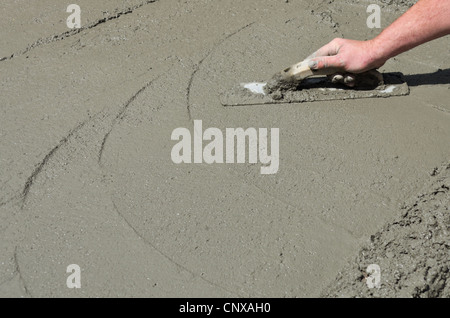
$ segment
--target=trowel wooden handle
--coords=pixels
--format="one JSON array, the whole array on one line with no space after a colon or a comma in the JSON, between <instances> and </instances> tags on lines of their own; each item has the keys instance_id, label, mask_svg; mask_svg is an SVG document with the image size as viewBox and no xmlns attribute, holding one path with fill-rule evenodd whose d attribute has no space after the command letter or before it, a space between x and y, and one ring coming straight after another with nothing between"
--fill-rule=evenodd
<instances>
[{"instance_id":1,"label":"trowel wooden handle","mask_svg":"<svg viewBox=\"0 0 450 318\"><path fill-rule=\"evenodd\" d=\"M311 70L308 65L308 61L302 61L290 67L283 71L285 76L288 77L294 77L297 79L301 80L311 76L320 75L330 75L335 73L337 71L330 69L321 70L315 71L316 70Z\"/></svg>"}]
</instances>

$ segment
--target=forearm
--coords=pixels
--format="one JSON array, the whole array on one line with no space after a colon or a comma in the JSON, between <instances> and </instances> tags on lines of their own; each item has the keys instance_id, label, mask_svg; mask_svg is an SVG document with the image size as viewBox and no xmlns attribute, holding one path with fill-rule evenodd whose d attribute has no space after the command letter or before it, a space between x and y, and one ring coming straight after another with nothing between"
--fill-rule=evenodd
<instances>
[{"instance_id":1,"label":"forearm","mask_svg":"<svg viewBox=\"0 0 450 318\"><path fill-rule=\"evenodd\" d=\"M420 1L381 33L381 34L371 41L374 49L373 60L382 63L395 56L411 49L417 46L445 35L450 34L450 0L420 0Z\"/></svg>"}]
</instances>

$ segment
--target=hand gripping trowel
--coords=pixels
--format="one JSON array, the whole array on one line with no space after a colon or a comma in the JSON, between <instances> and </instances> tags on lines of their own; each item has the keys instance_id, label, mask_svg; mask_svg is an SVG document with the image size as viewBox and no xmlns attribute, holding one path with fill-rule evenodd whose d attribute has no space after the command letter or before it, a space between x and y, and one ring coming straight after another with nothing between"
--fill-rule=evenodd
<instances>
[{"instance_id":1,"label":"hand gripping trowel","mask_svg":"<svg viewBox=\"0 0 450 318\"><path fill-rule=\"evenodd\" d=\"M274 75L270 80L263 82L241 83L220 96L221 103L225 106L239 106L269 104L310 102L315 101L340 100L379 97L401 96L409 94L409 88L401 73L389 73L381 74L377 70L373 70L359 74L354 74L355 80L355 85L352 89L344 85L331 83L324 75L330 75L338 72L336 70L330 69L319 71L311 70L308 65L308 59L290 67Z\"/></svg>"}]
</instances>

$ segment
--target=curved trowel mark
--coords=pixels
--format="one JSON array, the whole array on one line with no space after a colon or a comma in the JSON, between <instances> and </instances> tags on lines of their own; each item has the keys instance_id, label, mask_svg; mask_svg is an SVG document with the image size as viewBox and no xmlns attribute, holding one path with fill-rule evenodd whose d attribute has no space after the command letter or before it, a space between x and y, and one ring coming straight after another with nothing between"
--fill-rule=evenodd
<instances>
[{"instance_id":1,"label":"curved trowel mark","mask_svg":"<svg viewBox=\"0 0 450 318\"><path fill-rule=\"evenodd\" d=\"M202 58L195 66L191 76L188 83L187 90L187 108L188 116L190 121L193 121L191 113L191 107L190 109L191 104L190 99L191 89L194 78L198 71L200 70L201 66L206 59L214 53L216 49L226 41L232 37L236 35L242 31L253 25L256 22L253 22L248 24L234 32L228 35L223 39L213 46L213 48L208 51L205 57Z\"/></svg>"},{"instance_id":2,"label":"curved trowel mark","mask_svg":"<svg viewBox=\"0 0 450 318\"><path fill-rule=\"evenodd\" d=\"M95 116L90 119L81 123L73 129L53 148L50 151L44 158L36 167L31 175L28 177L21 194L22 204L21 208L23 209L25 205L29 192L33 184L37 177L42 171L47 164L58 150L66 144L74 134L80 130L85 124L95 117Z\"/></svg>"},{"instance_id":3,"label":"curved trowel mark","mask_svg":"<svg viewBox=\"0 0 450 318\"><path fill-rule=\"evenodd\" d=\"M163 75L161 74L160 74L145 85L134 94L122 107L114 119L109 130L105 135L102 141L99 152L98 157L98 162L100 166L101 164L102 158L105 147L106 144L108 139L116 124L122 120L125 113L131 104L135 101L137 97L141 94Z\"/></svg>"},{"instance_id":4,"label":"curved trowel mark","mask_svg":"<svg viewBox=\"0 0 450 318\"><path fill-rule=\"evenodd\" d=\"M177 262L172 258L168 255L156 247L157 246L147 239L141 234L139 232L126 218L119 210L114 201L111 197L111 201L115 211L124 221L139 238L146 244L157 252L163 257L180 269L190 274L193 278L198 278L212 286L216 287L230 294L239 297L243 296L236 293L226 289L226 288L203 277L199 275L183 265Z\"/></svg>"}]
</instances>

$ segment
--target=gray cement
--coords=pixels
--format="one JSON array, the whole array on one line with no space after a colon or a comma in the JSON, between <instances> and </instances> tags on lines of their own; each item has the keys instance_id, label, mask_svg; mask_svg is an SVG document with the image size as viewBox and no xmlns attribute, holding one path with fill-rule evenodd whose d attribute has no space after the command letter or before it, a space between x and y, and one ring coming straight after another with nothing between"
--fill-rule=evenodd
<instances>
[{"instance_id":1,"label":"gray cement","mask_svg":"<svg viewBox=\"0 0 450 318\"><path fill-rule=\"evenodd\" d=\"M450 261L449 257L450 241L450 163L431 171L431 179L423 189L420 195L408 201L400 210L394 221L390 222L370 238L370 243L363 247L356 258L340 271L338 277L323 294L324 297L395 297L434 298L439 297L450 298ZM371 264L379 264L381 271L381 288L368 289L365 280L368 276L365 266Z\"/></svg>"},{"instance_id":2,"label":"gray cement","mask_svg":"<svg viewBox=\"0 0 450 318\"><path fill-rule=\"evenodd\" d=\"M372 295L406 295L395 286L418 286L416 294L406 287L407 295L418 296L426 295L447 296L445 258L436 256L444 247L437 246L428 255L437 261L423 265L423 257L413 252L404 257L400 246L392 245L389 258L416 263L418 268L429 268L425 283L411 284L408 280L419 278L412 268L405 268L397 282L390 277L397 265L383 258L388 247L379 247L398 237L407 250L412 243L418 251L431 245L421 239L423 227L392 226L380 236L375 234L399 217L404 202L416 197L432 178L429 172L449 159L450 118L448 56L450 40L444 37L393 59L381 69L381 73L402 72L411 90L408 96L294 103L276 107L223 107L218 95L235 84L254 79L266 79L287 65L296 63L336 36L360 39L373 37L380 31L366 28L367 1L234 1L175 1L76 1L82 7L82 30L68 31L66 7L56 0L31 1L26 7L19 1L1 1L0 35L2 39L0 70L0 297L311 297L325 294L355 296L362 294L343 282L341 291L330 288L338 274L374 236L374 257L393 286ZM280 169L277 175L262 176L253 164L177 165L171 161L172 131L181 126L192 130L194 119L203 120L204 127L229 128L280 128ZM403 1L383 2L383 28L408 8ZM80 265L82 289L67 289L67 265ZM432 230L429 212L444 213L445 200L438 194L439 208L420 203L419 211L411 210L405 220L423 210ZM439 214L436 229L442 229L448 220ZM431 201L438 183L425 190ZM351 268L365 268L365 258ZM437 243L446 237L433 232ZM418 232L415 239L406 233L410 230Z\"/></svg>"}]
</instances>

